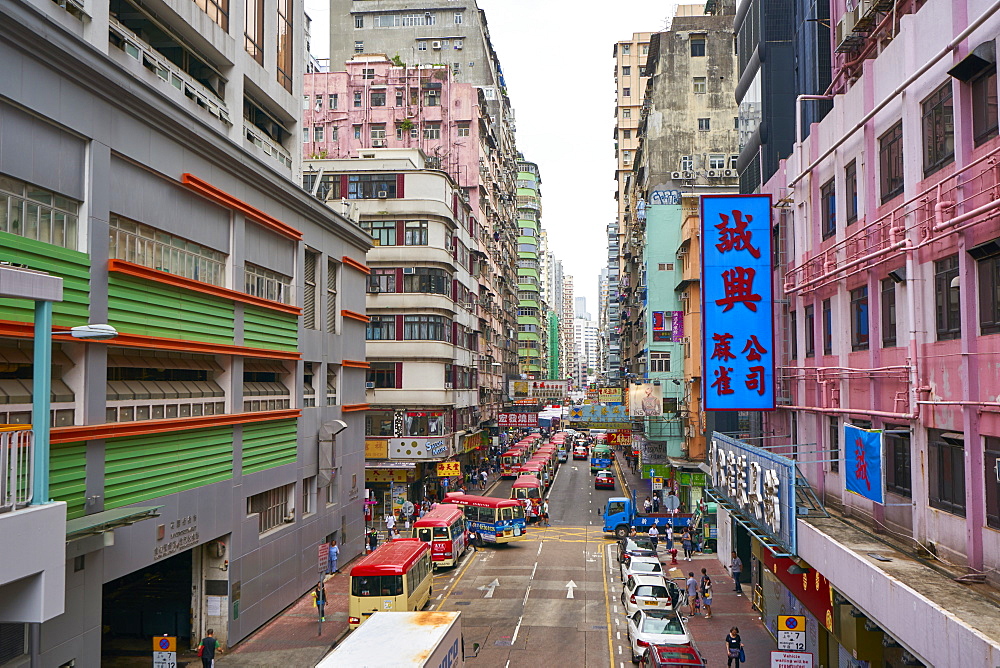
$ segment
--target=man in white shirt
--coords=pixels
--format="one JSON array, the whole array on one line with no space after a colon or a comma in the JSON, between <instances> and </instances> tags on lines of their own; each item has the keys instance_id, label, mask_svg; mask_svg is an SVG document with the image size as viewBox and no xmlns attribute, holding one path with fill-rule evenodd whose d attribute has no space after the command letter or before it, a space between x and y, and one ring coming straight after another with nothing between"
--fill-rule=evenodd
<instances>
[{"instance_id":1,"label":"man in white shirt","mask_svg":"<svg viewBox=\"0 0 1000 668\"><path fill-rule=\"evenodd\" d=\"M393 536L396 520L394 514L390 514L385 517L386 528L390 538Z\"/></svg>"},{"instance_id":2,"label":"man in white shirt","mask_svg":"<svg viewBox=\"0 0 1000 668\"><path fill-rule=\"evenodd\" d=\"M648 532L648 535L652 544L654 555L657 551L657 546L659 531L655 525L651 526Z\"/></svg>"}]
</instances>

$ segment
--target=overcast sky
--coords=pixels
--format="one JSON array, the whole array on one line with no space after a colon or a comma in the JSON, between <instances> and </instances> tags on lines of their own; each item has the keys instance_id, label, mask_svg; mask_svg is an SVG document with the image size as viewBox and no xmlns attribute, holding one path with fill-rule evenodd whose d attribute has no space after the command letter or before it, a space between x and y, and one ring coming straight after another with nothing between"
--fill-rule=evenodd
<instances>
[{"instance_id":1,"label":"overcast sky","mask_svg":"<svg viewBox=\"0 0 1000 668\"><path fill-rule=\"evenodd\" d=\"M500 60L516 119L518 148L528 160L538 163L542 182L542 227L548 231L550 248L574 280L575 295L587 297L587 310L597 318L597 285L600 269L606 266L606 225L616 218L613 140L615 94L612 51L615 42L629 38L633 32L661 31L676 2L665 0L620 0L616 2L572 3L565 0L478 0L479 7L485 10L492 40ZM318 58L328 57L328 0L304 0L312 22L312 51Z\"/></svg>"}]
</instances>

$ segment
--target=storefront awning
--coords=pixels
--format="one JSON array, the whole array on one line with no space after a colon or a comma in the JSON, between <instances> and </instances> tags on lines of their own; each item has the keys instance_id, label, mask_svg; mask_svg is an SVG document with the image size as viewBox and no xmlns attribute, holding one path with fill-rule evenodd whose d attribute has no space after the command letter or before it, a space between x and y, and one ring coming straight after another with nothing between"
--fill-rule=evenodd
<instances>
[{"instance_id":1,"label":"storefront awning","mask_svg":"<svg viewBox=\"0 0 1000 668\"><path fill-rule=\"evenodd\" d=\"M103 533L127 526L143 520L155 518L159 516L158 510L164 506L151 506L149 507L130 507L113 509L88 515L67 521L66 528L67 540L73 540Z\"/></svg>"}]
</instances>

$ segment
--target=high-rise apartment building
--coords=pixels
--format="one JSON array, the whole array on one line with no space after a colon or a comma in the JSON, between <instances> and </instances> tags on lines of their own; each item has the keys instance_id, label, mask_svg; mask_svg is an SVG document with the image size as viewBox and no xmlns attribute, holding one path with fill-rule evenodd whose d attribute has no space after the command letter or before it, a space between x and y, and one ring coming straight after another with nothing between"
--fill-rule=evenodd
<instances>
[{"instance_id":1,"label":"high-rise apartment building","mask_svg":"<svg viewBox=\"0 0 1000 668\"><path fill-rule=\"evenodd\" d=\"M150 635L176 636L182 648L193 647L210 626L223 646L239 641L315 586L317 546L336 537L345 561L363 550L363 323L350 315L364 312L369 235L304 192L293 175L302 145L298 129L303 66L303 8L300 0L221 2L102 0L74 1L23 0L0 4L0 111L0 257L62 281L62 295L49 294L55 332L51 415L32 420L33 381L33 328L48 338L45 311L20 298L0 302L0 422L32 426L40 485L0 510L0 534L8 551L0 555L1 662L6 666L96 666L148 646ZM88 342L65 335L69 327L108 322L119 334L106 342Z\"/></svg>"},{"instance_id":2,"label":"high-rise apartment building","mask_svg":"<svg viewBox=\"0 0 1000 668\"><path fill-rule=\"evenodd\" d=\"M548 373L547 365L542 356L542 340L547 338L547 321L543 317L540 289L539 235L541 214L541 182L537 165L522 158L518 162L518 173L516 197L518 234L517 243L517 285L518 289L517 332L518 359L519 373L529 379L539 379Z\"/></svg>"}]
</instances>

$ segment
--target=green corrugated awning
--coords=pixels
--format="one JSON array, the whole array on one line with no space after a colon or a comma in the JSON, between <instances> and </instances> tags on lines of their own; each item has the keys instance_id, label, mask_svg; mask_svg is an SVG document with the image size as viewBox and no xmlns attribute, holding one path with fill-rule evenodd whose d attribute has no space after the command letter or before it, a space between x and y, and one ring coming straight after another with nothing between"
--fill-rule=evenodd
<instances>
[{"instance_id":1,"label":"green corrugated awning","mask_svg":"<svg viewBox=\"0 0 1000 668\"><path fill-rule=\"evenodd\" d=\"M130 507L118 508L88 515L67 521L67 540L71 540L99 534L159 516L157 511L164 506L150 506L148 507Z\"/></svg>"}]
</instances>

